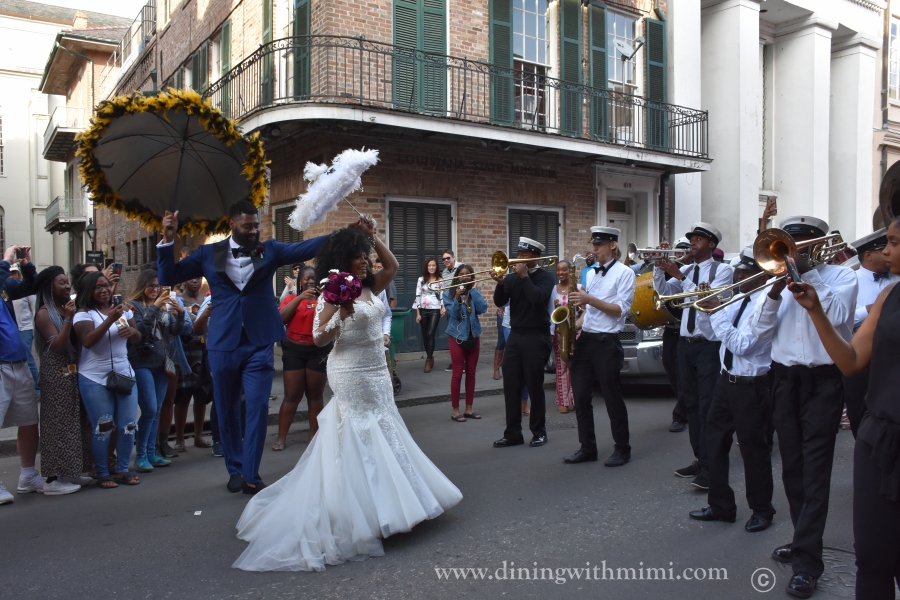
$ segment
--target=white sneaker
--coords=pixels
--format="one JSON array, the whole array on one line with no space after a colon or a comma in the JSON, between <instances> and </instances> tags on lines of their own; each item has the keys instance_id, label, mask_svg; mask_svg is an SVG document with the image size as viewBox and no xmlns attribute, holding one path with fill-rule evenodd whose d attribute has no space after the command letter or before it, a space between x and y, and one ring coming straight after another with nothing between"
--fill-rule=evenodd
<instances>
[{"instance_id":1,"label":"white sneaker","mask_svg":"<svg viewBox=\"0 0 900 600\"><path fill-rule=\"evenodd\" d=\"M13 495L9 492L7 490L2 482L0 482L0 505L8 503L13 503L14 499Z\"/></svg>"},{"instance_id":2,"label":"white sneaker","mask_svg":"<svg viewBox=\"0 0 900 600\"><path fill-rule=\"evenodd\" d=\"M60 478L63 482L82 486L89 485L94 479L87 475L82 475L74 477L66 477Z\"/></svg>"},{"instance_id":3,"label":"white sneaker","mask_svg":"<svg viewBox=\"0 0 900 600\"><path fill-rule=\"evenodd\" d=\"M30 493L32 492L43 493L45 482L45 478L36 473L29 478L24 479L20 476L17 489L17 493Z\"/></svg>"},{"instance_id":4,"label":"white sneaker","mask_svg":"<svg viewBox=\"0 0 900 600\"><path fill-rule=\"evenodd\" d=\"M59 479L57 479L52 482L44 484L43 489L44 496L53 496L70 494L78 491L81 489L81 485L65 482Z\"/></svg>"}]
</instances>

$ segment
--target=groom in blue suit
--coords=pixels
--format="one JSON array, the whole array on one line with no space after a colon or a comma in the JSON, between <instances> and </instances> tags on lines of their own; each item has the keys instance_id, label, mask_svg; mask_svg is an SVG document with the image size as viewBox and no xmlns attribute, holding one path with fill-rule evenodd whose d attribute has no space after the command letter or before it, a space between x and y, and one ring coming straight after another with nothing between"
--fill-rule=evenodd
<instances>
[{"instance_id":1,"label":"groom in blue suit","mask_svg":"<svg viewBox=\"0 0 900 600\"><path fill-rule=\"evenodd\" d=\"M175 285L194 278L205 277L209 285L215 314L209 321L207 344L210 365L215 387L214 397L226 465L230 478L227 488L231 492L254 494L265 487L258 474L267 428L268 404L274 373L273 343L285 339L285 330L272 287L272 279L278 267L303 262L312 258L327 236L290 245L269 239L260 244L258 210L248 199L233 204L229 212L231 236L224 241L202 246L181 261L175 263L173 243L177 227L178 212L165 214L163 221L163 239L158 246L158 278L161 285ZM241 429L241 391L246 398L246 428Z\"/></svg>"}]
</instances>

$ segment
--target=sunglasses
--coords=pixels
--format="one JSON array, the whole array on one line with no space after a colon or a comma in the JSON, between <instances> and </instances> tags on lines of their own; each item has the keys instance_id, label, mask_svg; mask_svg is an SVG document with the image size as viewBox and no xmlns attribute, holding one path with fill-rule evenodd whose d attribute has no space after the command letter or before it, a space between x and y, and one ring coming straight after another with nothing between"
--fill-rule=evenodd
<instances>
[{"instance_id":1,"label":"sunglasses","mask_svg":"<svg viewBox=\"0 0 900 600\"><path fill-rule=\"evenodd\" d=\"M452 257L444 257L441 259L445 262L452 260Z\"/></svg>"}]
</instances>

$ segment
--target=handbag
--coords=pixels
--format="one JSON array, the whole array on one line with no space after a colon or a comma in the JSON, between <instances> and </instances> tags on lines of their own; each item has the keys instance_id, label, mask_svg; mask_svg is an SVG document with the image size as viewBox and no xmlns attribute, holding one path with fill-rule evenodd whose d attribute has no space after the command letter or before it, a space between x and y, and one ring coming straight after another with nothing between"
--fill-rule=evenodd
<instances>
[{"instance_id":1,"label":"handbag","mask_svg":"<svg viewBox=\"0 0 900 600\"><path fill-rule=\"evenodd\" d=\"M107 376L105 387L109 390L119 394L130 394L136 382L136 380L126 375L118 373L115 371L111 345L111 334L108 329L108 338L110 355L111 369Z\"/></svg>"}]
</instances>

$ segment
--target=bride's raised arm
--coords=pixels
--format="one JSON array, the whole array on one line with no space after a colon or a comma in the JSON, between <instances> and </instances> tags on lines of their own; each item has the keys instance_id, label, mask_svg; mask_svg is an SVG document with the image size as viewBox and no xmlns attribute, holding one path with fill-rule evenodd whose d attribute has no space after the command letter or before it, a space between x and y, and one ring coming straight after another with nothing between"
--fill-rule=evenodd
<instances>
[{"instance_id":1,"label":"bride's raised arm","mask_svg":"<svg viewBox=\"0 0 900 600\"><path fill-rule=\"evenodd\" d=\"M320 298L317 304L313 327L313 335L316 346L323 347L329 344L338 337L343 321L354 313L352 301L345 305L339 306L326 302Z\"/></svg>"},{"instance_id":2,"label":"bride's raised arm","mask_svg":"<svg viewBox=\"0 0 900 600\"><path fill-rule=\"evenodd\" d=\"M399 265L397 259L378 236L376 230L371 221L361 218L357 222L351 226L361 230L369 237L373 244L376 253L380 259L383 267L379 272L374 274L375 281L371 289L373 294L378 295L382 290L386 289L398 271Z\"/></svg>"}]
</instances>

